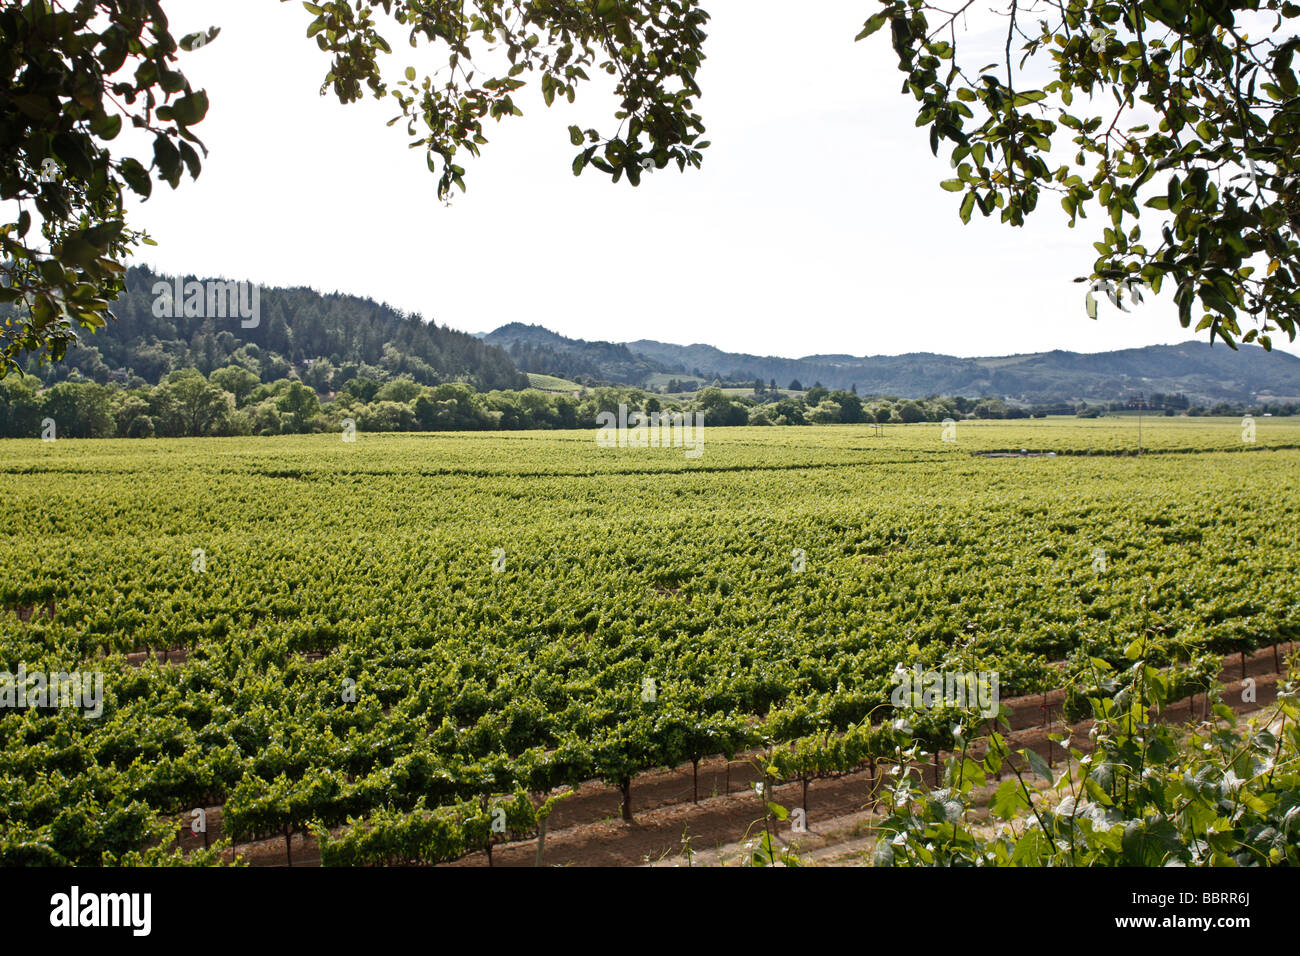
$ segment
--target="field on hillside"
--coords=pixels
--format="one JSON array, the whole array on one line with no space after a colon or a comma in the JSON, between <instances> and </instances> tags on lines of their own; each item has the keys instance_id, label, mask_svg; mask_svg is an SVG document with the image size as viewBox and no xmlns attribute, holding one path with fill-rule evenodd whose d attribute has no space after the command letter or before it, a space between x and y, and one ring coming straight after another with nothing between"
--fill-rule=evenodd
<instances>
[{"instance_id":1,"label":"field on hillside","mask_svg":"<svg viewBox=\"0 0 1300 956\"><path fill-rule=\"evenodd\" d=\"M1003 696L1055 686L1053 663L1080 649L1113 660L1142 628L1225 654L1295 638L1300 597L1300 421L1261 419L1248 443L1239 419L1145 419L1138 458L1136 419L959 422L951 442L938 425L809 427L705 429L702 457L688 459L681 448L598 448L592 432L319 435L271 438L0 442L0 669L104 673L103 715L92 719L73 709L0 709L0 862L96 862L163 838L192 807L222 806L229 831L249 837L344 825L327 860L451 859L489 839L530 832L542 794L592 778L620 783L653 768L846 730L866 741L882 722L896 666L999 671ZM1056 451L1057 457L980 458L977 452ZM494 806L508 807L508 832L492 828Z\"/></svg>"},{"instance_id":2,"label":"field on hillside","mask_svg":"<svg viewBox=\"0 0 1300 956\"><path fill-rule=\"evenodd\" d=\"M528 373L529 384L531 388L560 393L571 394L583 387L565 378L537 373Z\"/></svg>"}]
</instances>

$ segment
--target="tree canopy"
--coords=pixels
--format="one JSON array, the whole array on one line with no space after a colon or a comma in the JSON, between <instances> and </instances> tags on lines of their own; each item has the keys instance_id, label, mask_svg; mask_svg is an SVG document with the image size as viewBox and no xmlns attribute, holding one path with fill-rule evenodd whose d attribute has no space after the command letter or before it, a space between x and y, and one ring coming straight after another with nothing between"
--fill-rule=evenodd
<instances>
[{"instance_id":1,"label":"tree canopy","mask_svg":"<svg viewBox=\"0 0 1300 956\"><path fill-rule=\"evenodd\" d=\"M203 119L209 106L205 92L195 90L175 67L178 48L193 49L216 37L216 30L175 40L159 3L145 0L108 0L70 4L71 10L44 0L32 0L0 9L0 73L6 91L0 95L0 198L17 209L15 221L0 224L0 247L4 255L0 303L22 303L25 311L8 317L0 328L0 374L17 367L16 356L28 351L58 361L81 329L99 329L110 316L109 303L122 288L123 259L145 237L127 227L122 207L125 189L147 198L152 189L152 173L176 188L185 169L198 176L202 144L190 129ZM109 149L127 124L152 140L152 160Z\"/></svg>"},{"instance_id":2,"label":"tree canopy","mask_svg":"<svg viewBox=\"0 0 1300 956\"><path fill-rule=\"evenodd\" d=\"M193 90L178 66L180 52L197 50L218 37L218 28L176 39L159 0L87 0L66 4L29 0L0 11L0 74L7 90L0 98L0 200L14 200L17 218L0 226L0 242L5 258L0 279L0 301L25 306L0 324L0 375L19 366L24 352L58 361L83 329L95 330L111 317L108 304L122 289L123 260L146 236L127 227L122 201L128 191L147 199L155 178L176 189L184 173L199 176L204 147L192 130L209 110L207 94ZM460 4L433 4L408 0L302 3L311 18L305 31L331 59L322 86L346 105L370 95L394 100L413 145L424 146L442 198L464 185L465 169L456 162L461 150L476 156L486 142L485 121L523 114L513 97L532 79L548 105L558 97L574 100L578 86L598 69L615 78L617 129L608 135L572 127L575 175L589 166L634 184L651 168L699 166L704 125L692 109L707 15L694 0L597 0L576 3L481 0ZM433 48L440 68L422 78L411 67L394 83L381 70L397 36ZM136 157L111 145L127 123L150 138L153 156Z\"/></svg>"},{"instance_id":3,"label":"tree canopy","mask_svg":"<svg viewBox=\"0 0 1300 956\"><path fill-rule=\"evenodd\" d=\"M931 151L950 148L956 175L941 186L962 196L958 213L967 222L975 209L1019 226L1047 193L1057 194L1072 227L1092 206L1104 219L1091 274L1077 281L1093 283L1085 301L1094 318L1098 291L1122 309L1126 300L1141 301L1141 288L1171 286L1181 322L1227 342L1254 341L1271 348L1270 331L1281 330L1294 340L1300 303L1300 242L1300 103L1292 60L1299 41L1294 28L1300 5L1282 0L1213 0L1191 4L1172 0L1009 0L998 28L1006 39L997 62L984 64L988 52L965 56L971 18L984 12L971 0L949 9L919 0L880 0L884 7L868 19L859 40L887 26L905 81L902 89L919 103L917 125L928 128Z\"/></svg>"},{"instance_id":4,"label":"tree canopy","mask_svg":"<svg viewBox=\"0 0 1300 956\"><path fill-rule=\"evenodd\" d=\"M1294 339L1300 299L1300 191L1295 22L1300 6L1287 0L1222 0L1193 4L1167 0L1008 0L1000 15L968 1L948 10L920 0L881 0L858 39L886 27L933 152L949 148L956 174L941 186L961 196L958 213L967 222L975 211L1020 226L1047 192L1057 194L1072 226L1092 208L1104 218L1085 303L1095 317L1098 292L1119 306L1170 285L1183 323L1230 343L1257 342L1268 348L1277 329ZM127 224L122 201L128 192L147 199L155 179L177 188L183 175L199 176L204 147L192 131L209 110L207 94L190 88L178 60L218 38L217 28L175 39L160 0L27 0L0 11L0 200L12 201L14 220L0 225L0 301L22 306L0 324L0 376L27 354L58 361L81 331L104 325L129 251L150 239ZM488 121L523 114L516 98L530 81L548 106L603 71L614 81L614 130L570 128L575 175L589 168L636 186L648 169L699 167L708 144L696 103L708 14L696 0L475 0L457 5L404 0L336 0L306 4L307 33L330 58L322 86L345 104L370 96L393 101L413 145L424 148L442 198L466 186L462 154L479 155ZM390 78L383 68L398 38L433 51L433 72ZM964 53L985 39L990 15L1006 36L999 62L979 64ZM114 142L128 123L148 154L134 155Z\"/></svg>"}]
</instances>

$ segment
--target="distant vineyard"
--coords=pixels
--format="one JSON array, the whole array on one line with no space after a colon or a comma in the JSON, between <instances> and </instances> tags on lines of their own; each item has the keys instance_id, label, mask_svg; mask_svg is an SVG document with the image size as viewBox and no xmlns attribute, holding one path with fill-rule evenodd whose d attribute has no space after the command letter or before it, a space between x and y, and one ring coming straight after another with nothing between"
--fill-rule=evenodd
<instances>
[{"instance_id":1,"label":"distant vineyard","mask_svg":"<svg viewBox=\"0 0 1300 956\"><path fill-rule=\"evenodd\" d=\"M791 752L777 763L793 774L845 771L892 744L886 709L896 666L999 671L1004 696L1055 686L1054 663L1080 648L1115 662L1141 628L1223 654L1295 639L1300 588L1300 424L1263 419L1247 443L1239 420L1146 421L1138 458L1136 421L958 423L954 441L942 441L940 425L706 430L705 454L691 461L677 449L599 449L589 433L302 436L267 439L1 441L0 668L105 672L103 715L95 720L71 709L0 709L0 863L99 863L168 839L191 808L224 804L227 834L248 839L318 829L325 863L439 862L536 829L557 789L596 778L630 789L637 773L758 747ZM1056 451L1058 457L982 458L975 452ZM126 655L167 650L167 662Z\"/></svg>"}]
</instances>

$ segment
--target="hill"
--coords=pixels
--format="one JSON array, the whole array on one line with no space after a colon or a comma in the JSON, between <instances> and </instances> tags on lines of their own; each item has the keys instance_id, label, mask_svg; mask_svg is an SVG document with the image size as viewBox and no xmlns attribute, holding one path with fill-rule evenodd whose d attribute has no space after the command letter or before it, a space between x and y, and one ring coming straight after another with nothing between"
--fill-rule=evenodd
<instances>
[{"instance_id":1,"label":"hill","mask_svg":"<svg viewBox=\"0 0 1300 956\"><path fill-rule=\"evenodd\" d=\"M915 398L929 395L994 396L1025 404L1111 400L1138 392L1186 395L1194 403L1242 402L1300 397L1300 357L1243 345L1239 351L1197 342L1089 354L1057 350L1044 353L968 358L932 353L858 357L839 353L792 358L731 353L703 344L681 346L646 339L623 343L591 343L559 336L539 326L512 324L482 336L484 341L508 346L513 356L527 355L528 371L569 376L576 374L633 385L643 385L651 375L660 383L666 374L707 383L715 379L730 382L774 381L783 388L796 379L805 386L818 382L831 389L855 389L861 395L890 395Z\"/></svg>"},{"instance_id":2,"label":"hill","mask_svg":"<svg viewBox=\"0 0 1300 956\"><path fill-rule=\"evenodd\" d=\"M341 382L360 375L381 379L404 374L425 385L464 380L480 389L518 389L529 384L504 351L474 337L366 298L303 288L259 288L257 322L248 328L240 318L187 317L182 309L158 309L155 284L174 282L174 277L159 274L145 267L133 267L126 275L126 290L112 306L117 320L69 349L66 362L29 370L48 385L66 378L73 368L97 382L142 380L155 385L175 369L196 368L205 374L231 364L245 366L266 383L287 376L292 369L307 378ZM338 368L342 375L324 374Z\"/></svg>"},{"instance_id":3,"label":"hill","mask_svg":"<svg viewBox=\"0 0 1300 956\"><path fill-rule=\"evenodd\" d=\"M861 395L918 398L935 395L1000 398L1020 405L1115 401L1138 393L1180 395L1201 406L1295 400L1300 394L1300 358L1247 345L1236 352L1199 341L1091 354L1063 351L970 358L923 352L891 356L813 355L797 358L731 353L706 344L678 345L645 339L629 342L571 339L537 325L512 323L478 336L460 332L363 297L298 288L260 287L259 319L186 317L184 309L159 309L155 286L175 279L138 266L127 273L127 290L113 305L117 320L69 350L66 362L29 371L47 385L66 379L75 370L97 382L158 383L175 369L195 368L205 374L232 364L246 367L266 383L296 375L323 393L357 376L381 381L404 374L427 386L463 380L480 390L528 388L530 374L591 384L605 382L662 389L672 380L705 384L718 380L745 386L757 381L855 390Z\"/></svg>"},{"instance_id":4,"label":"hill","mask_svg":"<svg viewBox=\"0 0 1300 956\"><path fill-rule=\"evenodd\" d=\"M590 342L566 338L537 325L510 323L490 333L482 333L478 336L483 342L504 348L521 371L553 375L570 379L576 376L628 384L640 384L650 375L659 372L684 371L675 367L671 368L644 355L636 354L625 345L606 342Z\"/></svg>"}]
</instances>

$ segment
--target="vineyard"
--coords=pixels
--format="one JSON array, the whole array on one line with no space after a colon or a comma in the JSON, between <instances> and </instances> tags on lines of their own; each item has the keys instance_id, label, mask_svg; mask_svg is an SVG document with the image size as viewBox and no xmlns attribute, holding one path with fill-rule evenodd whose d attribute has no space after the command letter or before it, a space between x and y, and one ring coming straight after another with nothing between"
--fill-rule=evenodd
<instances>
[{"instance_id":1,"label":"vineyard","mask_svg":"<svg viewBox=\"0 0 1300 956\"><path fill-rule=\"evenodd\" d=\"M104 672L102 716L53 707L0 708L0 865L157 860L196 808L222 806L226 836L248 840L315 831L325 864L441 862L534 832L564 790L591 779L621 787L631 816L638 773L761 749L784 776L845 772L896 742L887 707L896 667L999 672L1004 697L1058 686L1057 663L1079 651L1117 663L1139 630L1165 636L1195 652L1243 653L1297 638L1300 589L1300 423L1270 418L1245 442L1240 419L1151 419L1125 420L961 421L949 442L938 425L706 429L703 457L687 459L680 448L598 448L590 432L288 436L273 438L0 442L0 670ZM983 457L1024 450L1051 456Z\"/></svg>"}]
</instances>

